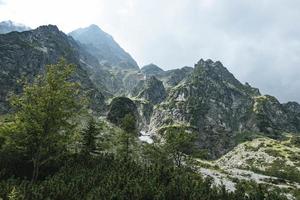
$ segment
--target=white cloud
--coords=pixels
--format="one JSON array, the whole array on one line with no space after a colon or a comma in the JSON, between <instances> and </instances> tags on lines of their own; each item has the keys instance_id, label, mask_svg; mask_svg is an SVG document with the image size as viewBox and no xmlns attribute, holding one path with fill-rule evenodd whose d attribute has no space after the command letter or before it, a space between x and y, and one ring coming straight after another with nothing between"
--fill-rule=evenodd
<instances>
[{"instance_id":1,"label":"white cloud","mask_svg":"<svg viewBox=\"0 0 300 200\"><path fill-rule=\"evenodd\" d=\"M230 0L141 0L28 0L10 0L0 7L0 20L10 19L34 27L44 24L56 24L65 32L94 23L99 25L102 29L109 33L142 65L152 62L166 68L180 67L186 65L192 65L202 57L221 61L242 81L247 81L260 88L265 92L279 97L281 101L294 100L300 101L300 84L298 80L300 76L300 28L297 24L300 19L300 2L293 0L246 0L240 1Z\"/></svg>"}]
</instances>

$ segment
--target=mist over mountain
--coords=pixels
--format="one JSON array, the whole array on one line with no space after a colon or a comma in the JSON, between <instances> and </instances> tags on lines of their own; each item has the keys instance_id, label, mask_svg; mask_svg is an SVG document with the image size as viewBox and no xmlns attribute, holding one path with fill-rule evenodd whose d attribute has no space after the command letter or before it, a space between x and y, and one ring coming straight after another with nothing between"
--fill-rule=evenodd
<instances>
[{"instance_id":1,"label":"mist over mountain","mask_svg":"<svg viewBox=\"0 0 300 200\"><path fill-rule=\"evenodd\" d=\"M9 21L4 21L0 22L0 34L3 34L8 33L14 31L20 32L30 30L31 28L26 26L22 24L16 23L12 21L8 20Z\"/></svg>"},{"instance_id":2,"label":"mist over mountain","mask_svg":"<svg viewBox=\"0 0 300 200\"><path fill-rule=\"evenodd\" d=\"M69 33L73 38L79 42L84 45L87 51L98 59L101 64L107 64L113 67L118 67L121 69L138 69L138 66L136 62L127 52L122 49L118 43L116 43L112 36L108 34L103 31L96 25L91 25L85 28L80 28Z\"/></svg>"}]
</instances>

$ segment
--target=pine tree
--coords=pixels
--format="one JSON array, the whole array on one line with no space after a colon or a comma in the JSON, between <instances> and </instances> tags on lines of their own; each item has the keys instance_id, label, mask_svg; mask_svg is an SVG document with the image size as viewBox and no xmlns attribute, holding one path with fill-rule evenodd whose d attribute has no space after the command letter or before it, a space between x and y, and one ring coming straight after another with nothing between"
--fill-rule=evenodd
<instances>
[{"instance_id":1,"label":"pine tree","mask_svg":"<svg viewBox=\"0 0 300 200\"><path fill-rule=\"evenodd\" d=\"M99 135L99 128L98 128L95 120L91 117L88 122L87 126L82 132L82 153L87 156L91 154L91 153L95 153L96 149L97 151L96 142L96 137L98 133Z\"/></svg>"},{"instance_id":2,"label":"pine tree","mask_svg":"<svg viewBox=\"0 0 300 200\"><path fill-rule=\"evenodd\" d=\"M119 137L120 147L120 154L123 158L125 162L129 159L132 153L132 147L134 144L134 136L138 135L137 134L136 121L134 116L130 114L127 114L123 119L121 125L121 129L122 127L123 131Z\"/></svg>"}]
</instances>

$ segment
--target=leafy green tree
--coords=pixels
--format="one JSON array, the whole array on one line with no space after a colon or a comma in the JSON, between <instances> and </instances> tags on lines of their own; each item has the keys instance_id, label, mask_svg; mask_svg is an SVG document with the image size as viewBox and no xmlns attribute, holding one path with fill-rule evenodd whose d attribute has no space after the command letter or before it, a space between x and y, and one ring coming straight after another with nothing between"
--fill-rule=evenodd
<instances>
[{"instance_id":1,"label":"leafy green tree","mask_svg":"<svg viewBox=\"0 0 300 200\"><path fill-rule=\"evenodd\" d=\"M11 100L16 112L12 123L6 124L2 130L7 134L6 145L11 146L26 155L33 166L32 175L32 182L36 181L39 175L39 171L40 167L59 156L67 150L67 146L68 140L77 124L75 119L79 112L81 107L81 102L79 96L80 85L78 83L71 81L76 66L67 63L63 58L56 64L46 66L45 74L39 76L31 83L25 83L22 94L13 96Z\"/></svg>"}]
</instances>

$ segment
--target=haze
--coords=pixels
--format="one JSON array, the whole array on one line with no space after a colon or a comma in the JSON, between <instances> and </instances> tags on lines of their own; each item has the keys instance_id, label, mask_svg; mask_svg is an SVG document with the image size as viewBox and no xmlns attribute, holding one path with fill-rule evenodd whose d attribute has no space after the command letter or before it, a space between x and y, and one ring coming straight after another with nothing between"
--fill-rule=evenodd
<instances>
[{"instance_id":1,"label":"haze","mask_svg":"<svg viewBox=\"0 0 300 200\"><path fill-rule=\"evenodd\" d=\"M185 66L192 66L201 58L219 60L242 82L249 82L252 86L260 88L262 93L266 93L278 97L280 101L300 101L299 91L300 87L300 27L298 23L300 19L300 1L290 0L207 0L89 0L82 1L66 0L0 0L0 21L10 20L24 24L33 28L46 24L54 24L67 33L77 28L95 24L114 37L119 44L134 57L140 66L151 63L155 63L164 69L170 69Z\"/></svg>"}]
</instances>

